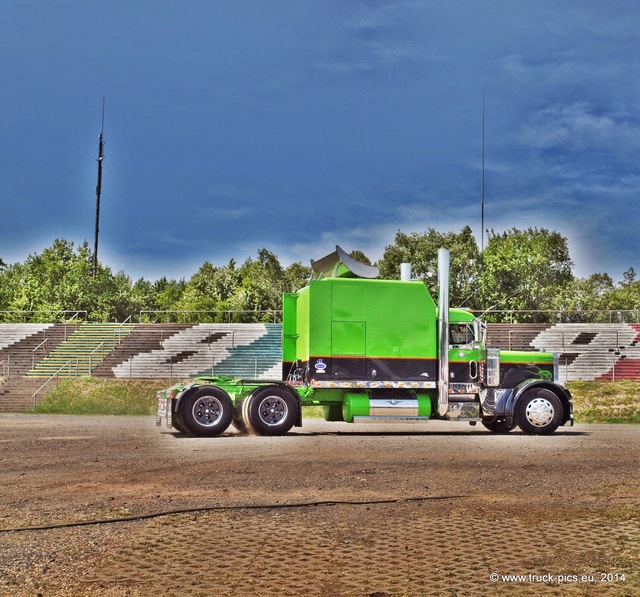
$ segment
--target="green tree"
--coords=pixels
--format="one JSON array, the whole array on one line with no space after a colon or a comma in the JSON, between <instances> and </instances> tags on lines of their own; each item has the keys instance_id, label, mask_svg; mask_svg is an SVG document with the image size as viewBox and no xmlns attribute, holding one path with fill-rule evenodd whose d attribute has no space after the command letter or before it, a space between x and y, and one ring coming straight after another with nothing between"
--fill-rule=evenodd
<instances>
[{"instance_id":1,"label":"green tree","mask_svg":"<svg viewBox=\"0 0 640 597\"><path fill-rule=\"evenodd\" d=\"M185 286L180 298L175 305L176 309L188 311L202 311L199 315L193 314L190 320L199 321L215 321L222 322L227 321L227 316L221 312L233 308L231 299L237 291L241 283L241 275L235 266L235 262L232 258L226 267L218 267L207 261L202 265Z\"/></svg>"},{"instance_id":2,"label":"green tree","mask_svg":"<svg viewBox=\"0 0 640 597\"><path fill-rule=\"evenodd\" d=\"M90 252L86 243L76 251L73 243L62 239L56 239L52 246L47 248L40 254L30 254L21 268L16 269L18 285L14 289L7 306L9 310L24 311L41 311L45 319L54 317L62 311L75 309L88 310L91 296L91 259Z\"/></svg>"},{"instance_id":3,"label":"green tree","mask_svg":"<svg viewBox=\"0 0 640 597\"><path fill-rule=\"evenodd\" d=\"M282 293L296 290L305 285L310 276L311 270L296 262L284 269L275 254L263 248L259 251L256 259L248 258L239 268L233 259L223 268L206 261L187 283L162 280L157 283L157 299L158 309L192 312L181 317L188 317L190 321L247 322L274 321L274 312L277 319L282 308Z\"/></svg>"},{"instance_id":4,"label":"green tree","mask_svg":"<svg viewBox=\"0 0 640 597\"><path fill-rule=\"evenodd\" d=\"M262 313L245 313L237 315L237 321L260 321L267 322L274 321L274 314L282 309L282 293L289 290L284 270L276 255L263 248L259 250L257 260L249 258L244 262L240 269L242 280L242 284L232 298L231 303L235 311L254 311Z\"/></svg>"},{"instance_id":5,"label":"green tree","mask_svg":"<svg viewBox=\"0 0 640 597\"><path fill-rule=\"evenodd\" d=\"M371 261L370 260L362 251L358 250L354 250L349 254L352 258L361 263L368 265L372 265Z\"/></svg>"},{"instance_id":6,"label":"green tree","mask_svg":"<svg viewBox=\"0 0 640 597\"><path fill-rule=\"evenodd\" d=\"M114 276L109 268L98 264L95 280L92 275L93 265L93 255L86 241L76 248L73 242L57 238L50 247L45 248L41 254L30 254L24 263L5 268L0 274L0 303L3 309L10 311L32 312L31 321L53 321L70 315L72 311L86 311L88 319L98 321L121 321L132 312L131 283L128 277L122 273Z\"/></svg>"},{"instance_id":7,"label":"green tree","mask_svg":"<svg viewBox=\"0 0 640 597\"><path fill-rule=\"evenodd\" d=\"M573 263L570 258L566 239L557 232L544 229L530 228L523 231L514 228L501 234L491 231L483 256L483 265L480 280L481 297L485 308L493 308L503 310L529 311L566 308L568 303L567 289L571 288L574 279L572 273ZM547 321L549 315L531 312L527 315L519 315L521 321Z\"/></svg>"},{"instance_id":8,"label":"green tree","mask_svg":"<svg viewBox=\"0 0 640 597\"><path fill-rule=\"evenodd\" d=\"M7 265L4 269L0 270L0 311L10 311L14 302L16 296L23 291L21 282L24 265L17 263L15 264ZM12 322L15 317L9 313L1 313L0 321Z\"/></svg>"},{"instance_id":9,"label":"green tree","mask_svg":"<svg viewBox=\"0 0 640 597\"><path fill-rule=\"evenodd\" d=\"M232 309L238 312L234 317L234 321L272 322L280 319L282 307L282 293L295 291L305 285L311 274L311 268L295 262L284 269L276 255L262 247L258 253L257 259L247 259L240 268L241 283L229 302Z\"/></svg>"},{"instance_id":10,"label":"green tree","mask_svg":"<svg viewBox=\"0 0 640 597\"><path fill-rule=\"evenodd\" d=\"M640 308L640 281L636 281L635 270L631 268L623 274L623 280L617 285L608 274L596 273L584 279L576 279L568 291L567 307L569 311L562 321L591 322L597 321L606 323L619 318L623 321L637 320L637 313Z\"/></svg>"},{"instance_id":11,"label":"green tree","mask_svg":"<svg viewBox=\"0 0 640 597\"><path fill-rule=\"evenodd\" d=\"M455 306L472 306L475 302L475 297L478 287L480 260L478 248L470 227L466 226L458 233L453 232L441 233L430 227L427 232L406 234L398 230L395 239L395 245L387 246L379 265L381 278L399 279L401 262L411 263L413 276L423 280L436 300L438 290L437 269L437 249L444 248L450 249L450 305Z\"/></svg>"},{"instance_id":12,"label":"green tree","mask_svg":"<svg viewBox=\"0 0 640 597\"><path fill-rule=\"evenodd\" d=\"M289 292L294 292L306 285L311 277L312 271L311 267L302 265L300 262L294 262L288 266L284 271L284 291Z\"/></svg>"},{"instance_id":13,"label":"green tree","mask_svg":"<svg viewBox=\"0 0 640 597\"><path fill-rule=\"evenodd\" d=\"M623 274L623 281L608 294L608 308L617 311L636 311L640 310L640 281L636 279L635 268L631 268Z\"/></svg>"},{"instance_id":14,"label":"green tree","mask_svg":"<svg viewBox=\"0 0 640 597\"><path fill-rule=\"evenodd\" d=\"M566 298L563 307L562 322L585 322L598 320L597 312L609 309L611 294L615 287L614 281L609 275L596 273L586 278L576 278L567 286L565 294Z\"/></svg>"},{"instance_id":15,"label":"green tree","mask_svg":"<svg viewBox=\"0 0 640 597\"><path fill-rule=\"evenodd\" d=\"M184 278L178 281L174 280L170 280L165 277L163 277L154 282L152 289L155 300L154 308L158 310L162 310L166 311L174 309L176 304L179 302L186 288L187 284Z\"/></svg>"}]
</instances>

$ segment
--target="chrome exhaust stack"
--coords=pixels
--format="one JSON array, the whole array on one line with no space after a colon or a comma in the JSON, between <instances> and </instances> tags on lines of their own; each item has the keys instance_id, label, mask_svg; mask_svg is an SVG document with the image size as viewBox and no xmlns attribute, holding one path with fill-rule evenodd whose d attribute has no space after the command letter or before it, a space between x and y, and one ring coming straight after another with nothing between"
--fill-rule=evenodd
<instances>
[{"instance_id":1,"label":"chrome exhaust stack","mask_svg":"<svg viewBox=\"0 0 640 597\"><path fill-rule=\"evenodd\" d=\"M404 262L400 264L400 281L411 281L412 277L412 264Z\"/></svg>"},{"instance_id":2,"label":"chrome exhaust stack","mask_svg":"<svg viewBox=\"0 0 640 597\"><path fill-rule=\"evenodd\" d=\"M438 377L439 399L438 413L441 418L447 415L449 407L449 368L448 349L449 345L448 338L449 316L449 272L450 254L449 250L442 248L438 250L438 340L439 372Z\"/></svg>"}]
</instances>

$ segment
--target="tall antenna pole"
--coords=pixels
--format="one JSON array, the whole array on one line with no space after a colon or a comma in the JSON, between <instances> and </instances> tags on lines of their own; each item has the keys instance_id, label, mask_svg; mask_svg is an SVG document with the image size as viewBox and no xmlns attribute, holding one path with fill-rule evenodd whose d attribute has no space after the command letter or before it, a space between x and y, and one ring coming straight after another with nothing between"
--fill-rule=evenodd
<instances>
[{"instance_id":1,"label":"tall antenna pole","mask_svg":"<svg viewBox=\"0 0 640 597\"><path fill-rule=\"evenodd\" d=\"M100 204L102 181L102 164L104 157L104 143L103 139L105 108L105 97L103 96L102 118L101 131L99 136L98 159L98 170L96 190L96 209L95 232L95 236L93 262L93 279L95 279L97 274L98 258L98 248L99 226Z\"/></svg>"},{"instance_id":2,"label":"tall antenna pole","mask_svg":"<svg viewBox=\"0 0 640 597\"><path fill-rule=\"evenodd\" d=\"M482 164L481 187L481 252L484 251L485 211L485 95L483 92L482 117Z\"/></svg>"}]
</instances>

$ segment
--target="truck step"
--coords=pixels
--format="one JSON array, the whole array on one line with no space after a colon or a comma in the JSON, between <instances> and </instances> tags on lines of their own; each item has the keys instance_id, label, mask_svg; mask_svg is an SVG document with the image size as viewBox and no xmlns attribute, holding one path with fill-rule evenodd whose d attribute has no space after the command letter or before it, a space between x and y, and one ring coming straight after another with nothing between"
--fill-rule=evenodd
<instances>
[{"instance_id":1,"label":"truck step","mask_svg":"<svg viewBox=\"0 0 640 597\"><path fill-rule=\"evenodd\" d=\"M371 416L353 416L353 423L424 423L429 421L430 417L422 416L396 416L375 415Z\"/></svg>"},{"instance_id":2,"label":"truck step","mask_svg":"<svg viewBox=\"0 0 640 597\"><path fill-rule=\"evenodd\" d=\"M475 394L469 393L461 394L463 393L455 394L450 393L448 397L449 402L477 402L479 397Z\"/></svg>"}]
</instances>

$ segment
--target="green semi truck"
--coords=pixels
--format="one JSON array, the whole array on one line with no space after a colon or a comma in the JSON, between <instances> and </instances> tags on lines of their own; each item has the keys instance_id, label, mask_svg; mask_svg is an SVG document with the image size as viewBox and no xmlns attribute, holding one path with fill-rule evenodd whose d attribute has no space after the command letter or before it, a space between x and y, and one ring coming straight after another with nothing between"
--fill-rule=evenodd
<instances>
[{"instance_id":1,"label":"green semi truck","mask_svg":"<svg viewBox=\"0 0 640 597\"><path fill-rule=\"evenodd\" d=\"M338 246L334 252L320 260L311 262L315 277L297 293L286 293L283 298L282 380L247 379L217 376L198 378L158 392L157 424L172 427L180 432L200 436L220 436L231 424L240 431L263 435L281 435L302 424L302 406L321 406L326 421L361 422L426 422L431 419L480 423L493 432L508 432L517 426L527 434L549 434L565 423L573 424L573 401L570 392L558 382L558 357L550 352L510 351L486 347L486 325L466 309L449 308L449 250L441 249L438 254L438 302L437 306L423 282L411 279L410 266L403 264L401 280L379 280L377 268L357 262Z\"/></svg>"}]
</instances>

